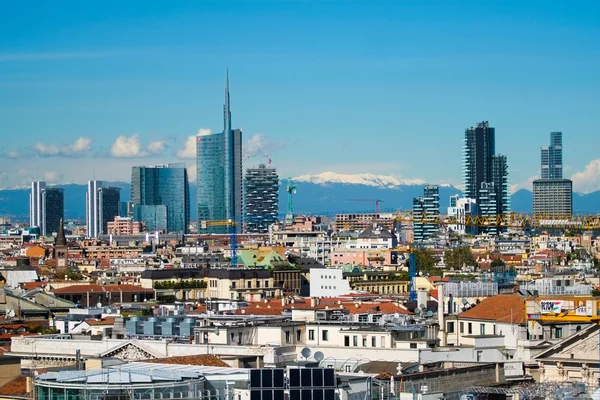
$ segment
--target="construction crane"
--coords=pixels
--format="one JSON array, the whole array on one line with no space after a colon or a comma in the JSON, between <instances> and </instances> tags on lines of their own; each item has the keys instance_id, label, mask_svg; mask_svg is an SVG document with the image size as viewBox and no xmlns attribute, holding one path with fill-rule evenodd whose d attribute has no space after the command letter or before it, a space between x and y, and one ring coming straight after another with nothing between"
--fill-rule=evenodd
<instances>
[{"instance_id":1,"label":"construction crane","mask_svg":"<svg viewBox=\"0 0 600 400\"><path fill-rule=\"evenodd\" d=\"M380 199L364 199L361 198L357 199L348 199L348 201L363 202L374 202L375 204L375 212L378 213L379 213L379 204L384 202L384 200Z\"/></svg>"},{"instance_id":2,"label":"construction crane","mask_svg":"<svg viewBox=\"0 0 600 400\"><path fill-rule=\"evenodd\" d=\"M292 179L288 178L287 184L286 186L286 190L288 198L287 211L285 221L288 225L289 224L293 223L293 196L296 192L297 186L294 185Z\"/></svg>"},{"instance_id":3,"label":"construction crane","mask_svg":"<svg viewBox=\"0 0 600 400\"><path fill-rule=\"evenodd\" d=\"M230 264L232 268L237 267L237 245L236 226L236 222L231 220L227 220L223 221L201 221L200 225L201 229L206 229L209 227L230 227L230 243L231 251Z\"/></svg>"},{"instance_id":4,"label":"construction crane","mask_svg":"<svg viewBox=\"0 0 600 400\"><path fill-rule=\"evenodd\" d=\"M462 215L456 216L417 214L408 211L397 214L394 220L398 222L431 224L485 227L511 228L518 229L559 229L566 230L570 229L585 230L600 230L600 215L575 215L541 214L511 213L499 215L481 216Z\"/></svg>"},{"instance_id":5,"label":"construction crane","mask_svg":"<svg viewBox=\"0 0 600 400\"><path fill-rule=\"evenodd\" d=\"M268 166L269 167L271 167L271 160L270 156L266 154L263 154L259 156L267 158ZM256 157L256 155L253 156L249 155L244 156L248 159L251 158Z\"/></svg>"}]
</instances>

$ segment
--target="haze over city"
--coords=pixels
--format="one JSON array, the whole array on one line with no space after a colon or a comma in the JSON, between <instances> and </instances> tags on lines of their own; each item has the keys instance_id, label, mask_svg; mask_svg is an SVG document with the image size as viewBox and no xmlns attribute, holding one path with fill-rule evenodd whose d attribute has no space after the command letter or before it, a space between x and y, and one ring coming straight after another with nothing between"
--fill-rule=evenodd
<instances>
[{"instance_id":1,"label":"haze over city","mask_svg":"<svg viewBox=\"0 0 600 400\"><path fill-rule=\"evenodd\" d=\"M221 131L223 93L226 67L230 70L233 125L244 130L245 166L257 165L268 155L283 177L323 173L371 173L459 186L461 182L461 153L465 129L485 119L496 128L496 147L509 158L511 189L531 188L531 182L539 173L539 148L546 143L550 131L564 132L564 176L573 179L573 190L586 193L600 189L600 160L597 153L598 132L592 116L599 107L597 70L600 59L597 2L532 2L337 1L185 2L173 4L134 1L93 3L69 2L57 6L39 2L5 4L0 35L0 111L1 129L0 187L26 186L34 177L56 184L71 182L84 183L93 178L111 181L129 181L132 165L185 161L194 183L195 134Z\"/></svg>"}]
</instances>

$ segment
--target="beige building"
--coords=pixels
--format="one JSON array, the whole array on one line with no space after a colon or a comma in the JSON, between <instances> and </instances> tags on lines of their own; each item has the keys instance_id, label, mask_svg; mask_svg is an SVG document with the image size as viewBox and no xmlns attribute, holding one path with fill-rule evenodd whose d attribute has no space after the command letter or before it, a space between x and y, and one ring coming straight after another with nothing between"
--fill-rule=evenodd
<instances>
[{"instance_id":1,"label":"beige building","mask_svg":"<svg viewBox=\"0 0 600 400\"><path fill-rule=\"evenodd\" d=\"M116 216L114 220L107 223L107 234L112 235L133 235L138 234L143 231L142 223L135 221L130 217L124 217Z\"/></svg>"}]
</instances>

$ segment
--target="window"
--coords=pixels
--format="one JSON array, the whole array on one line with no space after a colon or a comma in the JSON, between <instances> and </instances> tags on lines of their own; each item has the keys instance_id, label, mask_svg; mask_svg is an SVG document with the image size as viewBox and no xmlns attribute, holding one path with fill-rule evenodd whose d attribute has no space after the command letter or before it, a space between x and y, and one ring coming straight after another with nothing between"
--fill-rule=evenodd
<instances>
[{"instance_id":1,"label":"window","mask_svg":"<svg viewBox=\"0 0 600 400\"><path fill-rule=\"evenodd\" d=\"M285 339L286 343L290 343L290 331L285 331Z\"/></svg>"},{"instance_id":2,"label":"window","mask_svg":"<svg viewBox=\"0 0 600 400\"><path fill-rule=\"evenodd\" d=\"M234 281L232 282L231 283L231 288L234 289L236 288L236 282Z\"/></svg>"},{"instance_id":3,"label":"window","mask_svg":"<svg viewBox=\"0 0 600 400\"><path fill-rule=\"evenodd\" d=\"M472 334L472 323L468 323L468 334Z\"/></svg>"},{"instance_id":4,"label":"window","mask_svg":"<svg viewBox=\"0 0 600 400\"><path fill-rule=\"evenodd\" d=\"M464 333L464 322L460 322L459 327L461 335L462 334Z\"/></svg>"},{"instance_id":5,"label":"window","mask_svg":"<svg viewBox=\"0 0 600 400\"><path fill-rule=\"evenodd\" d=\"M310 340L314 341L315 339L315 331L314 329L310 329L309 332L309 340Z\"/></svg>"},{"instance_id":6,"label":"window","mask_svg":"<svg viewBox=\"0 0 600 400\"><path fill-rule=\"evenodd\" d=\"M485 331L485 324L480 324L480 335L484 335L486 334Z\"/></svg>"},{"instance_id":7,"label":"window","mask_svg":"<svg viewBox=\"0 0 600 400\"><path fill-rule=\"evenodd\" d=\"M555 338L560 339L558 338L562 338L562 328L558 327L556 327L555 330Z\"/></svg>"},{"instance_id":8,"label":"window","mask_svg":"<svg viewBox=\"0 0 600 400\"><path fill-rule=\"evenodd\" d=\"M247 288L251 288L252 286L252 281L247 281Z\"/></svg>"},{"instance_id":9,"label":"window","mask_svg":"<svg viewBox=\"0 0 600 400\"><path fill-rule=\"evenodd\" d=\"M346 365L345 368L345 372L351 372L351 365Z\"/></svg>"},{"instance_id":10,"label":"window","mask_svg":"<svg viewBox=\"0 0 600 400\"><path fill-rule=\"evenodd\" d=\"M412 349L416 349L417 347L417 343L410 343L410 348Z\"/></svg>"},{"instance_id":11,"label":"window","mask_svg":"<svg viewBox=\"0 0 600 400\"><path fill-rule=\"evenodd\" d=\"M381 336L380 347L385 347L385 336Z\"/></svg>"},{"instance_id":12,"label":"window","mask_svg":"<svg viewBox=\"0 0 600 400\"><path fill-rule=\"evenodd\" d=\"M454 333L454 331L455 323L453 322L447 322L447 333Z\"/></svg>"},{"instance_id":13,"label":"window","mask_svg":"<svg viewBox=\"0 0 600 400\"><path fill-rule=\"evenodd\" d=\"M328 330L323 330L322 333L322 340L324 341L328 341Z\"/></svg>"},{"instance_id":14,"label":"window","mask_svg":"<svg viewBox=\"0 0 600 400\"><path fill-rule=\"evenodd\" d=\"M264 282L264 287L267 288L269 287L269 282L270 281L266 280Z\"/></svg>"},{"instance_id":15,"label":"window","mask_svg":"<svg viewBox=\"0 0 600 400\"><path fill-rule=\"evenodd\" d=\"M350 337L346 335L345 337L344 335L344 345L345 347L349 347L350 345Z\"/></svg>"},{"instance_id":16,"label":"window","mask_svg":"<svg viewBox=\"0 0 600 400\"><path fill-rule=\"evenodd\" d=\"M363 336L362 339L362 345L363 347L367 347L367 336Z\"/></svg>"},{"instance_id":17,"label":"window","mask_svg":"<svg viewBox=\"0 0 600 400\"><path fill-rule=\"evenodd\" d=\"M358 336L354 335L353 338L353 346L357 347L358 345Z\"/></svg>"},{"instance_id":18,"label":"window","mask_svg":"<svg viewBox=\"0 0 600 400\"><path fill-rule=\"evenodd\" d=\"M296 333L296 339L299 343L301 340L301 330L297 330Z\"/></svg>"},{"instance_id":19,"label":"window","mask_svg":"<svg viewBox=\"0 0 600 400\"><path fill-rule=\"evenodd\" d=\"M377 337L373 336L371 338L371 347L376 347L376 338Z\"/></svg>"}]
</instances>

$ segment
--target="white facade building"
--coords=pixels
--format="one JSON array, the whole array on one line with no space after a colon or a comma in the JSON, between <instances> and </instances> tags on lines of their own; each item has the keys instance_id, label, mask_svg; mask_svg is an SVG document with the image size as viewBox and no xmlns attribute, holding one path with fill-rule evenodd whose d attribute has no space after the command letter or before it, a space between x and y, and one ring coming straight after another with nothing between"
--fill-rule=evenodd
<instances>
[{"instance_id":1,"label":"white facade building","mask_svg":"<svg viewBox=\"0 0 600 400\"><path fill-rule=\"evenodd\" d=\"M101 232L100 205L100 193L99 189L101 189L103 185L103 181L88 181L88 189L86 195L86 212L87 230L87 234L89 237L96 238Z\"/></svg>"},{"instance_id":2,"label":"white facade building","mask_svg":"<svg viewBox=\"0 0 600 400\"><path fill-rule=\"evenodd\" d=\"M342 295L349 294L351 290L350 288L349 281L344 278L342 269L330 268L310 268L310 297L336 297Z\"/></svg>"},{"instance_id":3,"label":"white facade building","mask_svg":"<svg viewBox=\"0 0 600 400\"><path fill-rule=\"evenodd\" d=\"M471 215L473 216L478 214L478 206L475 199L469 198L460 198L458 195L450 196L450 205L447 213L449 217L455 217L460 222L464 222L467 216ZM464 235L468 233L468 227L464 224L458 224L454 225L449 225L448 229L460 235Z\"/></svg>"},{"instance_id":4,"label":"white facade building","mask_svg":"<svg viewBox=\"0 0 600 400\"><path fill-rule=\"evenodd\" d=\"M42 193L46 187L46 183L42 181L35 181L31 183L30 204L30 226L41 227L44 219L43 216Z\"/></svg>"}]
</instances>

